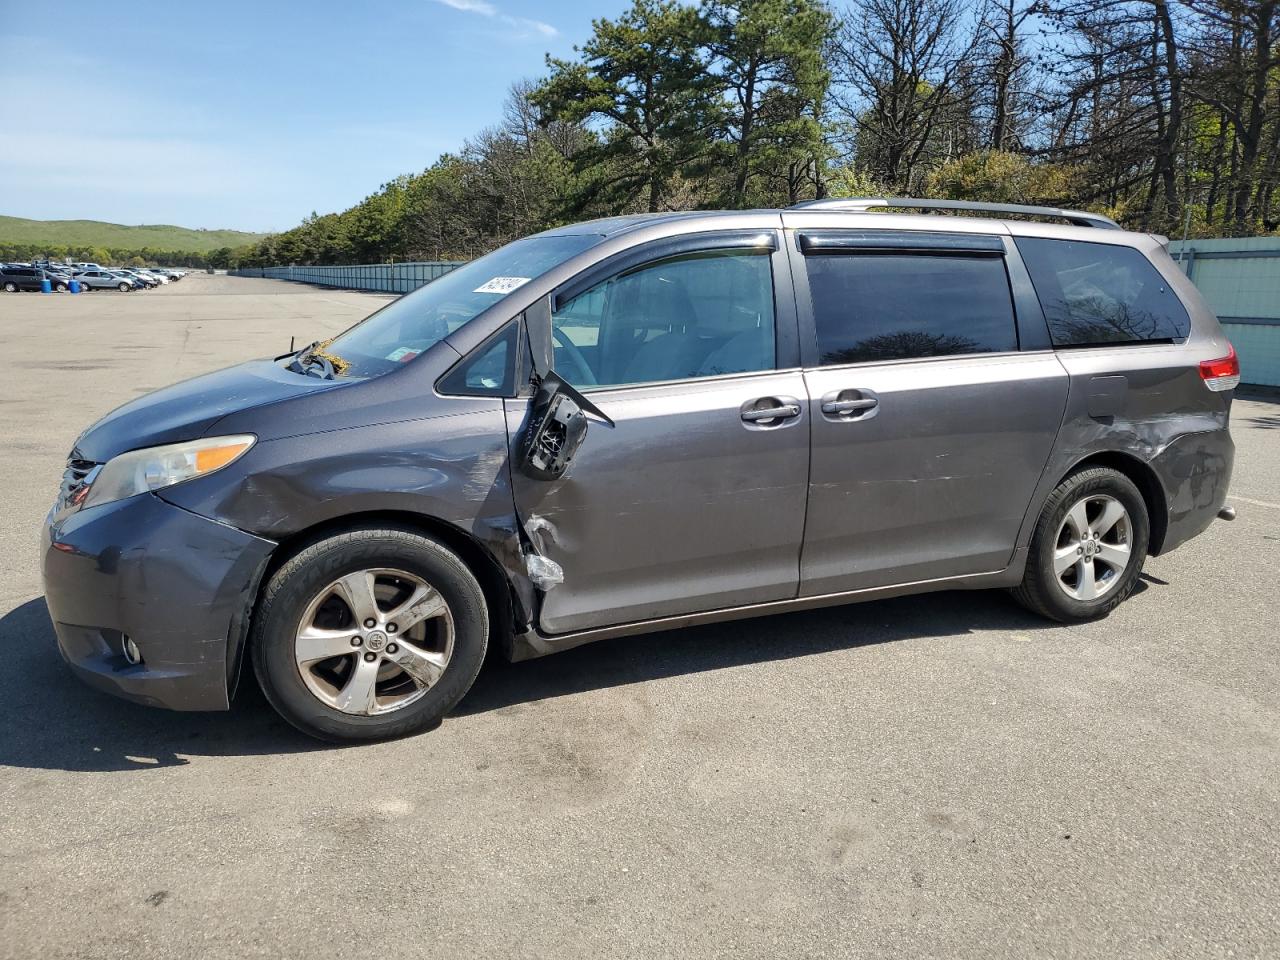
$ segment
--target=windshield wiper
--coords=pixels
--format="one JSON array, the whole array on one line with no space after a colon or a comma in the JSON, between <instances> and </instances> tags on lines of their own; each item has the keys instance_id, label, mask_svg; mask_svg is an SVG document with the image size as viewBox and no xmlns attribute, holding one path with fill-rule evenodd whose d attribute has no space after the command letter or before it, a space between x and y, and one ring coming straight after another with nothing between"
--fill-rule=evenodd
<instances>
[{"instance_id":1,"label":"windshield wiper","mask_svg":"<svg viewBox=\"0 0 1280 960\"><path fill-rule=\"evenodd\" d=\"M285 368L300 374L330 380L337 378L334 365L329 358L322 354L316 354L317 349L322 345L323 341L315 341L295 354Z\"/></svg>"}]
</instances>

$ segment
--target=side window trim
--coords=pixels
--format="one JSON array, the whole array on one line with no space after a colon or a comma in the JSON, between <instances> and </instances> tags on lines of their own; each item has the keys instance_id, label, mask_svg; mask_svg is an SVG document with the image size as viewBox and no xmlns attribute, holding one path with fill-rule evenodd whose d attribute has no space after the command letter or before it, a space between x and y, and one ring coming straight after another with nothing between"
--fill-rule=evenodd
<instances>
[{"instance_id":1,"label":"side window trim","mask_svg":"<svg viewBox=\"0 0 1280 960\"><path fill-rule=\"evenodd\" d=\"M564 304L604 280L633 268L672 257L703 251L738 249L754 249L776 251L778 247L776 230L740 230L686 234L643 243L600 261L583 271L556 290L552 296L553 310L557 310Z\"/></svg>"},{"instance_id":2,"label":"side window trim","mask_svg":"<svg viewBox=\"0 0 1280 960\"><path fill-rule=\"evenodd\" d=\"M1047 320L1026 266L1012 236L1002 238L1005 249L1005 263L1013 299L1019 346L1019 351L1046 351L1052 348Z\"/></svg>"},{"instance_id":3,"label":"side window trim","mask_svg":"<svg viewBox=\"0 0 1280 960\"><path fill-rule=\"evenodd\" d=\"M1006 247L1001 236L982 234L956 234L903 231L842 230L836 229L814 230L810 229L799 232L799 248L806 255L812 255L888 251L907 253L916 252L942 254L949 252L971 256L999 256L1005 253Z\"/></svg>"}]
</instances>

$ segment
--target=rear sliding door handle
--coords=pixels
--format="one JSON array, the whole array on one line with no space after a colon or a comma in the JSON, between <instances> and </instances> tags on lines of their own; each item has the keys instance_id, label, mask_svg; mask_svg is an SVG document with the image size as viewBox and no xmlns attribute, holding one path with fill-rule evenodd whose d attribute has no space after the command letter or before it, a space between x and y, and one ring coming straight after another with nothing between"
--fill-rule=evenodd
<instances>
[{"instance_id":1,"label":"rear sliding door handle","mask_svg":"<svg viewBox=\"0 0 1280 960\"><path fill-rule=\"evenodd\" d=\"M878 400L870 398L863 399L826 401L822 405L822 412L828 414L841 414L870 409L878 405Z\"/></svg>"},{"instance_id":2,"label":"rear sliding door handle","mask_svg":"<svg viewBox=\"0 0 1280 960\"><path fill-rule=\"evenodd\" d=\"M879 399L872 390L848 388L829 392L822 396L820 406L821 412L826 419L837 422L866 420L875 416L878 411Z\"/></svg>"}]
</instances>

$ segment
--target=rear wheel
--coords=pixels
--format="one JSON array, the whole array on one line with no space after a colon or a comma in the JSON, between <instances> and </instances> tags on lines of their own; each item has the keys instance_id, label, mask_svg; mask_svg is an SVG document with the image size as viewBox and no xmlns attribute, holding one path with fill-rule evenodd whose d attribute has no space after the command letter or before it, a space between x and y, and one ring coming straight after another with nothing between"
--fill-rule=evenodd
<instances>
[{"instance_id":1,"label":"rear wheel","mask_svg":"<svg viewBox=\"0 0 1280 960\"><path fill-rule=\"evenodd\" d=\"M379 740L416 733L435 725L467 693L484 659L489 627L485 597L475 577L454 554L431 539L405 529L366 529L337 534L307 547L281 567L267 584L256 615L251 643L255 670L266 697L288 722L311 736L335 742Z\"/></svg>"},{"instance_id":2,"label":"rear wheel","mask_svg":"<svg viewBox=\"0 0 1280 960\"><path fill-rule=\"evenodd\" d=\"M1068 477L1050 495L1037 522L1022 583L1012 593L1023 606L1046 617L1065 622L1087 621L1105 616L1132 593L1145 561L1149 536L1149 519L1142 495L1128 477L1110 468L1087 468Z\"/></svg>"}]
</instances>

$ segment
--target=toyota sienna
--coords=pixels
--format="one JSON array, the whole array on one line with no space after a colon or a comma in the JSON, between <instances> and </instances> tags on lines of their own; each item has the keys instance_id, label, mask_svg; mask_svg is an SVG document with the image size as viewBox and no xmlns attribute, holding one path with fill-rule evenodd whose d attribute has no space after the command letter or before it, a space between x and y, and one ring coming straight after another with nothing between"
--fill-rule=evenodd
<instances>
[{"instance_id":1,"label":"toyota sienna","mask_svg":"<svg viewBox=\"0 0 1280 960\"><path fill-rule=\"evenodd\" d=\"M1131 594L1147 556L1170 551L1203 531L1224 508L1234 452L1227 421L1239 364L1217 321L1156 236L1126 232L1104 216L1056 209L879 199L821 201L781 211L673 213L592 221L519 240L399 298L329 342L181 382L125 404L78 437L44 531L43 574L60 653L89 684L139 702L181 710L226 709L242 674L250 668L277 711L307 734L330 740L371 740L418 732L436 723L466 694L490 648L514 661L556 652L596 639L935 590L1003 588L1034 612L1065 623L1103 617Z\"/></svg>"}]
</instances>

